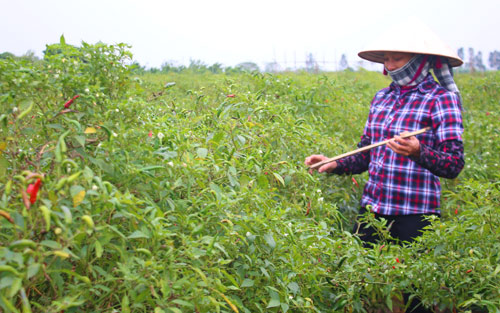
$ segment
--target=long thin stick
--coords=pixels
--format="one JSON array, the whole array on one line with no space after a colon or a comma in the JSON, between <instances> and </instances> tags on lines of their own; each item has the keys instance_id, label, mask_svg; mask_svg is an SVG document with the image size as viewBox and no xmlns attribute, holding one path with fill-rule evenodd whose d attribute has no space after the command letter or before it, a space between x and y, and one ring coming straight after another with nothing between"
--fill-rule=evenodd
<instances>
[{"instance_id":1,"label":"long thin stick","mask_svg":"<svg viewBox=\"0 0 500 313\"><path fill-rule=\"evenodd\" d=\"M393 139L388 139L383 141L370 145L351 151L323 161L314 164L310 166L311 169L315 169L320 167L325 164L330 163L337 160L365 151L369 150L376 147L387 144L388 142L392 140ZM431 129L431 127L427 127L413 132L405 133L399 136L402 138L406 138L420 134L421 134Z\"/></svg>"}]
</instances>

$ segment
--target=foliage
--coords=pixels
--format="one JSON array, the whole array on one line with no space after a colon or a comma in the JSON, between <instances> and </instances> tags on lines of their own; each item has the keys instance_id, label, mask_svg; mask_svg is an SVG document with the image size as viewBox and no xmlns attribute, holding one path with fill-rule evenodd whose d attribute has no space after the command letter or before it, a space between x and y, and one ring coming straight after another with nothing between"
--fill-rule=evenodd
<instances>
[{"instance_id":1,"label":"foliage","mask_svg":"<svg viewBox=\"0 0 500 313\"><path fill-rule=\"evenodd\" d=\"M256 73L213 74L189 72L132 76L128 63L130 56L126 45L85 44L80 47L69 46L62 42L48 47L44 61L0 59L0 182L0 306L3 311L130 312L299 312L364 311L387 307L405 291L419 297L425 304L464 310L483 308L494 311L499 309L499 220L498 127L499 77L497 72L477 76L461 74L457 79L463 95L468 168L455 180L444 183L443 219L436 220L416 244L402 247L384 241L372 248L364 248L355 234L350 233L366 174L355 177L310 175L302 165L306 155L318 152L334 155L353 148L360 137L373 93L388 84L386 77L365 71L313 75L305 73L273 75ZM385 223L372 220L369 214L365 217L384 231Z\"/></svg>"},{"instance_id":2,"label":"foliage","mask_svg":"<svg viewBox=\"0 0 500 313\"><path fill-rule=\"evenodd\" d=\"M495 51L490 52L488 60L489 67L495 70L499 70L500 68L500 51L495 50Z\"/></svg>"}]
</instances>

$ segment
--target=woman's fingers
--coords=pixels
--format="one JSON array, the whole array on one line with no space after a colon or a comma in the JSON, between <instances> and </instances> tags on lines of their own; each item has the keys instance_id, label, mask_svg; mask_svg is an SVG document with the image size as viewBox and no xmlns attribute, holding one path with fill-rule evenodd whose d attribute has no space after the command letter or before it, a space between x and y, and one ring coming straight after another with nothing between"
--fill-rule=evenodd
<instances>
[{"instance_id":1,"label":"woman's fingers","mask_svg":"<svg viewBox=\"0 0 500 313\"><path fill-rule=\"evenodd\" d=\"M326 173L333 171L337 166L337 162L335 161L328 163L320 167L318 170L319 173L328 172Z\"/></svg>"},{"instance_id":2,"label":"woman's fingers","mask_svg":"<svg viewBox=\"0 0 500 313\"><path fill-rule=\"evenodd\" d=\"M304 165L310 166L317 163L322 161L328 158L323 155L312 155L308 157L307 156L304 163L306 164Z\"/></svg>"},{"instance_id":3,"label":"woman's fingers","mask_svg":"<svg viewBox=\"0 0 500 313\"><path fill-rule=\"evenodd\" d=\"M394 138L387 143L387 146L395 152L399 154L406 155L406 148L404 140L399 136L395 136Z\"/></svg>"},{"instance_id":4,"label":"woman's fingers","mask_svg":"<svg viewBox=\"0 0 500 313\"><path fill-rule=\"evenodd\" d=\"M311 166L317 163L325 160L329 158L323 155L312 155L308 157L307 157L304 162L306 166ZM329 172L336 168L337 164L336 162L332 162L326 164L322 166L317 169L309 169L309 173L311 174L316 170L321 173L325 172Z\"/></svg>"},{"instance_id":5,"label":"woman's fingers","mask_svg":"<svg viewBox=\"0 0 500 313\"><path fill-rule=\"evenodd\" d=\"M402 138L399 136L395 136L394 139L388 142L387 146L395 152L402 155L407 156L418 156L420 153L420 144L418 139L414 136L407 138Z\"/></svg>"}]
</instances>

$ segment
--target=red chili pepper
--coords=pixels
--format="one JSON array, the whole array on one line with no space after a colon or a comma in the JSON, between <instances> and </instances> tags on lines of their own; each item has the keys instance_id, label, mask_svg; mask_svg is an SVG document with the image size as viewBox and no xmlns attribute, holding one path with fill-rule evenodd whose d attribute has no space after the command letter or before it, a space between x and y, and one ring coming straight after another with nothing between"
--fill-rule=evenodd
<instances>
[{"instance_id":1,"label":"red chili pepper","mask_svg":"<svg viewBox=\"0 0 500 313\"><path fill-rule=\"evenodd\" d=\"M226 95L226 97L233 98L235 97L235 94L230 94Z\"/></svg>"},{"instance_id":2,"label":"red chili pepper","mask_svg":"<svg viewBox=\"0 0 500 313\"><path fill-rule=\"evenodd\" d=\"M397 267L393 266L391 267L394 269Z\"/></svg>"},{"instance_id":3,"label":"red chili pepper","mask_svg":"<svg viewBox=\"0 0 500 313\"><path fill-rule=\"evenodd\" d=\"M399 258L396 258L396 262L399 263L400 263L400 262Z\"/></svg>"},{"instance_id":4,"label":"red chili pepper","mask_svg":"<svg viewBox=\"0 0 500 313\"><path fill-rule=\"evenodd\" d=\"M64 108L66 108L66 109L70 107L70 106L74 101L76 99L80 96L78 95L76 95L64 104Z\"/></svg>"},{"instance_id":5,"label":"red chili pepper","mask_svg":"<svg viewBox=\"0 0 500 313\"><path fill-rule=\"evenodd\" d=\"M472 272L472 269L469 269L465 272L468 273Z\"/></svg>"},{"instance_id":6,"label":"red chili pepper","mask_svg":"<svg viewBox=\"0 0 500 313\"><path fill-rule=\"evenodd\" d=\"M359 184L358 183L354 177L352 177L352 180L355 185L359 188Z\"/></svg>"},{"instance_id":7,"label":"red chili pepper","mask_svg":"<svg viewBox=\"0 0 500 313\"><path fill-rule=\"evenodd\" d=\"M35 183L33 184L29 184L27 188L27 193L30 194L30 203L33 204L36 202L37 198L37 194L41 185L41 179L37 179Z\"/></svg>"},{"instance_id":8,"label":"red chili pepper","mask_svg":"<svg viewBox=\"0 0 500 313\"><path fill-rule=\"evenodd\" d=\"M30 194L33 192L34 188L34 184L29 184L26 191L29 195Z\"/></svg>"},{"instance_id":9,"label":"red chili pepper","mask_svg":"<svg viewBox=\"0 0 500 313\"><path fill-rule=\"evenodd\" d=\"M456 208L455 211L455 215L458 215L458 208Z\"/></svg>"},{"instance_id":10,"label":"red chili pepper","mask_svg":"<svg viewBox=\"0 0 500 313\"><path fill-rule=\"evenodd\" d=\"M153 135L152 131L149 131L148 136L149 137L151 138Z\"/></svg>"},{"instance_id":11,"label":"red chili pepper","mask_svg":"<svg viewBox=\"0 0 500 313\"><path fill-rule=\"evenodd\" d=\"M490 112L486 112L486 115L489 116L490 114Z\"/></svg>"}]
</instances>

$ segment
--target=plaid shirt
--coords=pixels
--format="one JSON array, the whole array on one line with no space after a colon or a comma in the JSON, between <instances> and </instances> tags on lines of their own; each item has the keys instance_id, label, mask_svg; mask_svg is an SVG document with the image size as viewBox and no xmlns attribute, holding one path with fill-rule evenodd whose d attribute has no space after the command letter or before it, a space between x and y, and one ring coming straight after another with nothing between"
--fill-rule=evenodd
<instances>
[{"instance_id":1,"label":"plaid shirt","mask_svg":"<svg viewBox=\"0 0 500 313\"><path fill-rule=\"evenodd\" d=\"M450 178L457 177L464 165L462 137L463 130L460 99L456 94L441 87L430 74L420 84L408 90L404 90L394 83L377 93L372 102L369 115L359 147L379 142L393 137L405 131L414 131L429 126L433 129L416 137L420 140L421 149L420 158L412 158L397 154L384 145L338 161L338 167L332 172L337 174L369 172L369 179L364 189L361 201L361 207L371 207L371 211L386 215L399 215L439 213L441 188L438 176Z\"/></svg>"}]
</instances>

